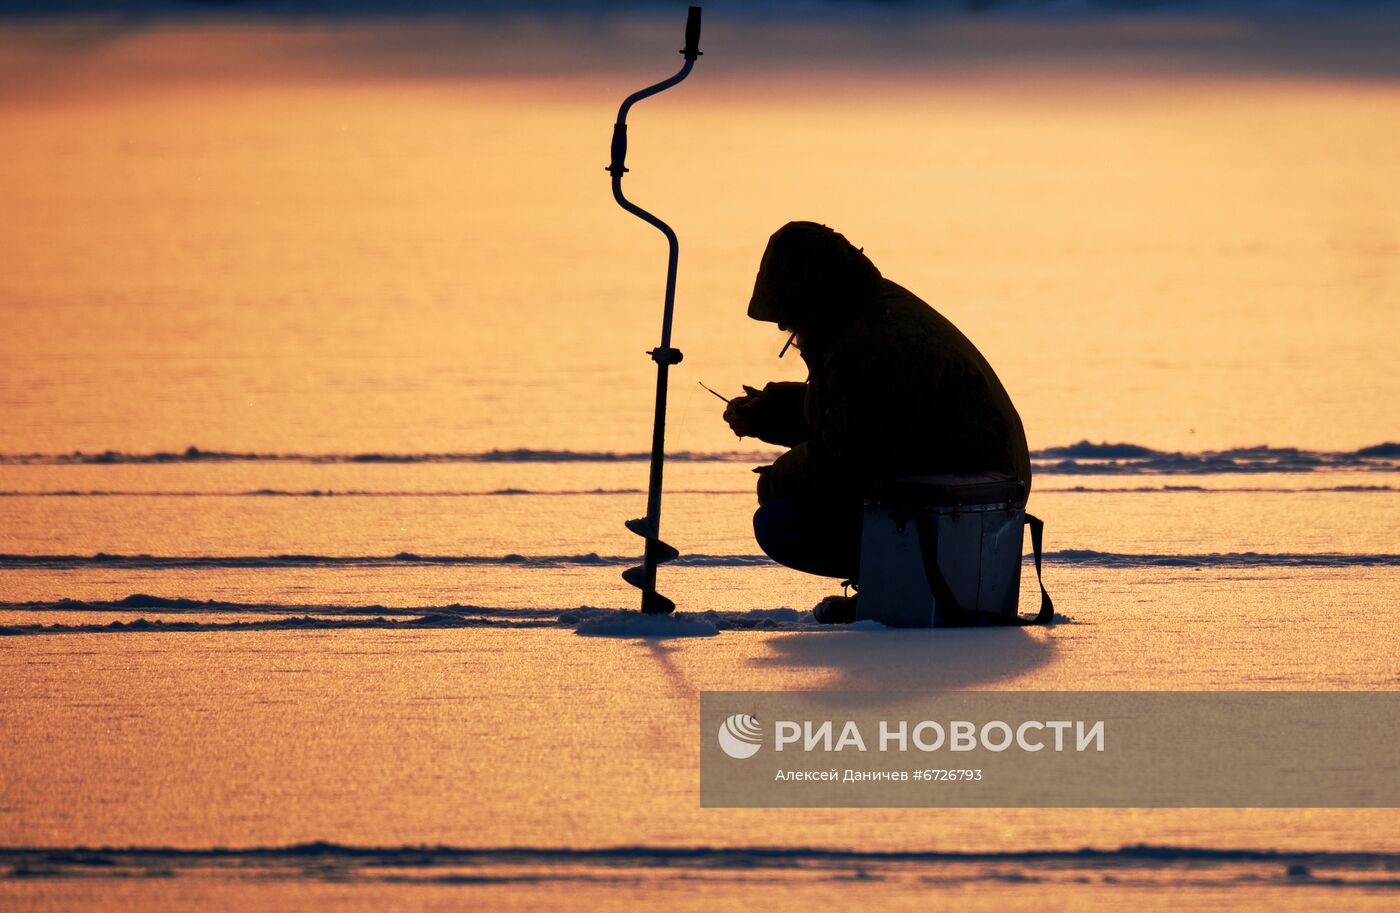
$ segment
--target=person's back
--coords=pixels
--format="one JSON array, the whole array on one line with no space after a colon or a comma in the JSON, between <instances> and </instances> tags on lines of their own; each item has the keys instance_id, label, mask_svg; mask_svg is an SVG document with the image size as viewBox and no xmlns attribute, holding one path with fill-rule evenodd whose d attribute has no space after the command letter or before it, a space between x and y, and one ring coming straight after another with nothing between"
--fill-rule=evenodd
<instances>
[{"instance_id":1,"label":"person's back","mask_svg":"<svg viewBox=\"0 0 1400 913\"><path fill-rule=\"evenodd\" d=\"M838 477L863 493L877 482L911 475L1000 471L1023 481L1029 491L1031 474L1026 442L1020 419L999 379L979 351L951 322L907 290L883 279L877 293L840 335L815 351L809 346L803 353L809 367L805 413L815 438L839 458L834 469Z\"/></svg>"},{"instance_id":2,"label":"person's back","mask_svg":"<svg viewBox=\"0 0 1400 913\"><path fill-rule=\"evenodd\" d=\"M874 484L905 476L996 471L1021 480L1029 493L1031 473L1024 431L1012 402L987 360L951 322L910 292L881 276L872 263L838 233L812 222L793 222L770 238L755 285L748 316L791 330L810 374L806 383L774 383L733 401L724 415L736 432L792 448L760 472L755 528L762 548L778 561L812 573L852 578L858 563L861 500ZM790 533L804 540L790 549Z\"/></svg>"}]
</instances>

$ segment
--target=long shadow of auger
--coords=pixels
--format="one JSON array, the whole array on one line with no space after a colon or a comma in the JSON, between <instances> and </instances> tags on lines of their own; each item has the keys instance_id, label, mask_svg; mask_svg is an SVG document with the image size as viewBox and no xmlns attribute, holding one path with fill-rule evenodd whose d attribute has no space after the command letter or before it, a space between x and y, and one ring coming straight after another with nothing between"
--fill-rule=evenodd
<instances>
[{"instance_id":1,"label":"long shadow of auger","mask_svg":"<svg viewBox=\"0 0 1400 913\"><path fill-rule=\"evenodd\" d=\"M675 603L655 591L657 564L677 558L680 552L659 538L664 450L665 415L669 367L682 361L682 352L670 346L678 256L678 242L674 231L663 221L629 201L622 192L622 175L628 171L624 164L627 146L626 117L633 104L676 85L687 77L699 55L700 7L690 6L685 33L685 47L679 52L686 58L679 72L670 78L638 91L627 97L620 107L612 138L610 164L606 169L611 175L614 198L622 208L660 230L667 240L669 248L664 310L660 345L648 353L658 366L653 434L646 517L625 521L626 528L647 540L642 565L629 568L622 574L624 580L642 590L642 612L660 614L674 612Z\"/></svg>"}]
</instances>

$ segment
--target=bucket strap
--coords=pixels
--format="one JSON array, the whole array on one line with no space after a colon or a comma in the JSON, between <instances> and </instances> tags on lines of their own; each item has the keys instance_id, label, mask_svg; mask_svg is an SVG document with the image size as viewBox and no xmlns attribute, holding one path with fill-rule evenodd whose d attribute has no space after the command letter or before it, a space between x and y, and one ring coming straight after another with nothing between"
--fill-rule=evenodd
<instances>
[{"instance_id":1,"label":"bucket strap","mask_svg":"<svg viewBox=\"0 0 1400 913\"><path fill-rule=\"evenodd\" d=\"M1050 623L1054 612L1053 603L1043 583L1042 566L1043 521L1033 515L1025 514L1026 523L1030 526L1034 561L1041 597L1040 609L1035 617L1029 619L1018 614L1008 615L963 607L952 591L938 563L938 535L937 524L930 522L928 514L920 513L916 516L916 529L928 584L936 602L937 611L949 620L944 626L952 627L973 626L1024 626Z\"/></svg>"}]
</instances>

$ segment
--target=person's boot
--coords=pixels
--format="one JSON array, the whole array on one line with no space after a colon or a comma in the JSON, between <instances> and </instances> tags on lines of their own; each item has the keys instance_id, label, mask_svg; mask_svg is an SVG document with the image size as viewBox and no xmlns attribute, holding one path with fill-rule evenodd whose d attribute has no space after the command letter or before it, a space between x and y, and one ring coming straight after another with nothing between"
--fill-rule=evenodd
<instances>
[{"instance_id":1,"label":"person's boot","mask_svg":"<svg viewBox=\"0 0 1400 913\"><path fill-rule=\"evenodd\" d=\"M813 613L816 621L821 624L849 624L856 621L856 595L845 596L841 595L834 595L823 598L814 608Z\"/></svg>"}]
</instances>

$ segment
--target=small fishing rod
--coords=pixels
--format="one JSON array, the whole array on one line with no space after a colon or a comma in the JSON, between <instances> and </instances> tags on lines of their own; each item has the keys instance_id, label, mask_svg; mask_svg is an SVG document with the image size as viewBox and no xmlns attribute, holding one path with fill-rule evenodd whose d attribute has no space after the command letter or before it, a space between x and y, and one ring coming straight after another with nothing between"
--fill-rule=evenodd
<instances>
[{"instance_id":1,"label":"small fishing rod","mask_svg":"<svg viewBox=\"0 0 1400 913\"><path fill-rule=\"evenodd\" d=\"M688 76L697 58L703 54L698 50L701 22L701 7L690 6L685 29L684 64L674 76L633 93L622 102L613 131L611 146L611 162L606 169L610 174L614 198L621 207L659 230L668 241L668 264L660 345L647 353L658 366L646 516L624 522L629 530L645 539L643 564L625 569L623 579L642 590L642 611L653 615L674 612L675 603L655 591L657 565L678 557L680 552L659 538L664 457L664 442L668 371L671 366L682 362L682 352L670 346L678 259L678 241L674 232L665 222L628 200L622 192L622 177L629 169L625 167L627 144L627 115L634 104L674 86Z\"/></svg>"},{"instance_id":2,"label":"small fishing rod","mask_svg":"<svg viewBox=\"0 0 1400 913\"><path fill-rule=\"evenodd\" d=\"M701 381L698 382L700 386L727 404L731 402L732 398L727 397L715 390L709 387Z\"/></svg>"}]
</instances>

